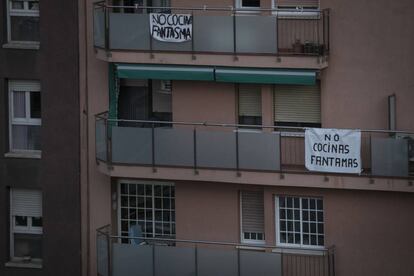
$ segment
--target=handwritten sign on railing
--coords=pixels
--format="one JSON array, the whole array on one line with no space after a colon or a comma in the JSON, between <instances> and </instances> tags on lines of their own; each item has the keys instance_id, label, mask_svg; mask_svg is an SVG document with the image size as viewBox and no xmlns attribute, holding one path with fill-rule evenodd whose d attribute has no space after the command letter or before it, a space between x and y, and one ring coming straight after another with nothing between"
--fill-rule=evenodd
<instances>
[{"instance_id":1,"label":"handwritten sign on railing","mask_svg":"<svg viewBox=\"0 0 414 276\"><path fill-rule=\"evenodd\" d=\"M151 36L155 39L159 41L168 42L180 42L191 41L192 37L192 28L193 18L191 14L176 14L154 13L150 13L149 19L150 21L150 30Z\"/></svg>"},{"instance_id":2,"label":"handwritten sign on railing","mask_svg":"<svg viewBox=\"0 0 414 276\"><path fill-rule=\"evenodd\" d=\"M358 130L336 129L326 129L312 128L305 131L305 165L308 170L313 171L340 173L361 173L361 132Z\"/></svg>"}]
</instances>

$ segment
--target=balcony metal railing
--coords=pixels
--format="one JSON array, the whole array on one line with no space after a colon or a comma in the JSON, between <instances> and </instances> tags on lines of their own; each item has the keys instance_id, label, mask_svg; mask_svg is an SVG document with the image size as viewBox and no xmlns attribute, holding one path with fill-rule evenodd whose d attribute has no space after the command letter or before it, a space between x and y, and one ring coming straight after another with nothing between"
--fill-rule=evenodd
<instances>
[{"instance_id":1,"label":"balcony metal railing","mask_svg":"<svg viewBox=\"0 0 414 276\"><path fill-rule=\"evenodd\" d=\"M96 115L96 159L110 165L125 165L148 166L153 167L155 172L157 167L174 167L193 168L197 174L199 169L209 169L232 170L239 172L246 171L281 172L308 172L305 168L305 157L304 128L292 127L283 127L279 129L274 126L177 122L107 119L107 112ZM381 130L362 130L361 150L362 170L361 176L380 176L409 177L413 171L412 164L414 152L412 139L407 137L414 134L408 132Z\"/></svg>"},{"instance_id":2,"label":"balcony metal railing","mask_svg":"<svg viewBox=\"0 0 414 276\"><path fill-rule=\"evenodd\" d=\"M110 234L110 226L106 226L97 230L97 276L126 276L137 272L143 276L180 275L218 275L239 276L256 275L289 276L335 276L335 246L316 251L306 249L293 251L279 249L275 251L276 247L261 245L249 245L247 250L245 244L192 240L157 238L114 236Z\"/></svg>"},{"instance_id":3,"label":"balcony metal railing","mask_svg":"<svg viewBox=\"0 0 414 276\"><path fill-rule=\"evenodd\" d=\"M94 46L108 51L115 50L122 50L148 52L152 53L159 52L185 52L194 54L199 53L216 53L231 54L236 57L240 54L278 55L326 56L329 52L329 9L317 10L253 9L226 7L166 7L134 6L119 6L109 5L104 2L96 2L94 6ZM161 42L151 38L149 23L149 12L178 13L184 13L193 15L193 36L191 41L176 43Z\"/></svg>"}]
</instances>

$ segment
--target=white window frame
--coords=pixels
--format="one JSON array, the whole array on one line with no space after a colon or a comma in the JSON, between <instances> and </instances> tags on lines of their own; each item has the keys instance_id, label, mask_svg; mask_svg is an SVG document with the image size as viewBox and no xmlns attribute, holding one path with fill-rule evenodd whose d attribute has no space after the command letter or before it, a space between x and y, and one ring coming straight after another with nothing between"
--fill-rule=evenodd
<instances>
[{"instance_id":1,"label":"white window frame","mask_svg":"<svg viewBox=\"0 0 414 276\"><path fill-rule=\"evenodd\" d=\"M304 245L303 242L303 232L302 225L303 221L302 216L302 200L303 198L314 199L321 199L323 202L323 198L319 197L296 196L286 195L276 195L275 198L275 218L276 240L276 246L279 247L283 248L306 249L317 249L315 250L325 249L325 246L313 245ZM299 198L300 206L300 226L301 244L283 243L281 243L280 238L280 228L279 207L279 197L288 197ZM325 227L325 213L323 208L324 219L323 224ZM325 243L325 230L324 232L324 245Z\"/></svg>"},{"instance_id":2,"label":"white window frame","mask_svg":"<svg viewBox=\"0 0 414 276\"><path fill-rule=\"evenodd\" d=\"M278 0L272 0L272 9L277 9L277 11L275 11L271 14L277 15L279 17L285 17L289 18L300 17L305 17L318 18L320 14L320 0L318 2L318 8L316 9L303 9L303 7L296 7L296 9L279 9L277 3Z\"/></svg>"},{"instance_id":3,"label":"white window frame","mask_svg":"<svg viewBox=\"0 0 414 276\"><path fill-rule=\"evenodd\" d=\"M253 239L245 239L244 236L243 228L242 211L242 195L243 191L240 191L239 194L239 199L240 221L240 237L241 243L249 244L254 245L264 245L266 241L265 234L263 230L262 236L263 234L263 240ZM247 192L249 191L244 191ZM266 229L262 229L264 230Z\"/></svg>"},{"instance_id":4,"label":"white window frame","mask_svg":"<svg viewBox=\"0 0 414 276\"><path fill-rule=\"evenodd\" d=\"M42 150L31 150L13 149L13 133L12 129L13 125L41 126L41 118L31 118L30 109L30 92L37 92L41 93L40 82L36 81L28 81L14 80L10 80L8 84L9 92L8 96L9 98L9 151L13 153L27 153L40 154ZM25 110L26 118L14 118L14 101L13 92L25 92ZM23 85L27 88L24 89L19 89L18 87Z\"/></svg>"},{"instance_id":5,"label":"white window frame","mask_svg":"<svg viewBox=\"0 0 414 276\"><path fill-rule=\"evenodd\" d=\"M37 227L32 225L32 216L25 216L27 219L27 226L16 226L16 216L14 216L12 210L13 202L12 195L13 191L11 188L10 193L10 260L13 262L20 262L25 261L24 258L20 257L15 257L14 254L15 250L14 249L14 234L24 234L39 235L43 235L43 227ZM37 258L33 258L29 261L34 262L42 262L42 259Z\"/></svg>"},{"instance_id":6,"label":"white window frame","mask_svg":"<svg viewBox=\"0 0 414 276\"><path fill-rule=\"evenodd\" d=\"M34 1L27 0L23 1L24 8L22 9L13 9L12 6L12 0L6 0L7 2L7 38L8 42L27 43L34 43L38 44L40 42L38 41L16 41L11 39L11 17L14 16L19 16L24 17L22 16L33 17L40 17L40 11L38 10L29 10L29 6L28 3ZM39 2L39 7L40 5L40 0Z\"/></svg>"},{"instance_id":7,"label":"white window frame","mask_svg":"<svg viewBox=\"0 0 414 276\"><path fill-rule=\"evenodd\" d=\"M152 218L153 216L152 224L153 230L152 237L156 237L155 226L156 223L155 218L155 204L154 187L155 185L164 186L172 186L175 188L176 186L174 182L170 182L150 181L146 181L136 180L138 181L130 180L118 180L117 185L117 226L118 236L122 237L121 222L122 224L121 213L121 184L133 184L152 185L152 213L153 211ZM176 220L173 221L175 222L169 222L174 224L176 230ZM176 233L173 234L175 235L170 234L170 235L175 237ZM176 210L174 207L174 212L176 212ZM176 198L174 195L174 199Z\"/></svg>"}]
</instances>

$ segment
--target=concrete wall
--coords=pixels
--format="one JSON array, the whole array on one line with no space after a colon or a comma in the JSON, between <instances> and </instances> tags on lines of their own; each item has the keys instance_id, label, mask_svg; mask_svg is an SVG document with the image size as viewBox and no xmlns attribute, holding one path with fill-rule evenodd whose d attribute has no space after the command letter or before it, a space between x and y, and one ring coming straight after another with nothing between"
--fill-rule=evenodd
<instances>
[{"instance_id":1,"label":"concrete wall","mask_svg":"<svg viewBox=\"0 0 414 276\"><path fill-rule=\"evenodd\" d=\"M60 1L42 0L40 6L40 50L6 49L0 46L0 200L0 275L80 275L81 260L80 247L80 178L79 148L80 132L79 128L78 57L77 1ZM9 188L18 188L41 189L43 194L43 269L6 268L5 264L9 259ZM42 126L41 133L42 159L29 159L7 158L3 154L9 151L8 132L8 98L7 79L28 80L39 80L41 84L42 114ZM7 44L6 1L2 1L0 8L1 27L0 32L0 45Z\"/></svg>"},{"instance_id":2,"label":"concrete wall","mask_svg":"<svg viewBox=\"0 0 414 276\"><path fill-rule=\"evenodd\" d=\"M176 182L176 206L177 238L222 241L240 242L239 190L264 190L265 218L265 229L266 245L275 246L275 212L274 199L276 195L314 196L322 197L324 201L325 222L325 242L327 247L335 244L336 250L335 260L337 276L356 275L403 275L408 276L414 274L414 265L411 260L414 250L412 246L414 239L411 234L414 230L414 224L411 218L411 211L414 207L414 196L410 194L360 191L353 191L301 188L263 187L258 186L199 182Z\"/></svg>"}]
</instances>

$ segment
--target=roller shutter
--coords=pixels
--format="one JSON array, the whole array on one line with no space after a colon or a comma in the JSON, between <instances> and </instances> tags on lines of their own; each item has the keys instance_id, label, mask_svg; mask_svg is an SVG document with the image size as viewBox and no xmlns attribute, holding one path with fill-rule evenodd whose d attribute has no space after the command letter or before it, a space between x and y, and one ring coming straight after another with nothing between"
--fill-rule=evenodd
<instances>
[{"instance_id":1,"label":"roller shutter","mask_svg":"<svg viewBox=\"0 0 414 276\"><path fill-rule=\"evenodd\" d=\"M275 86L274 109L274 117L276 122L289 122L312 123L321 123L320 90L319 85L309 86L279 86Z\"/></svg>"},{"instance_id":2,"label":"roller shutter","mask_svg":"<svg viewBox=\"0 0 414 276\"><path fill-rule=\"evenodd\" d=\"M42 195L41 191L37 190L19 189L13 189L11 192L11 212L13 216L21 216L42 217Z\"/></svg>"},{"instance_id":3,"label":"roller shutter","mask_svg":"<svg viewBox=\"0 0 414 276\"><path fill-rule=\"evenodd\" d=\"M244 232L264 233L264 209L263 192L242 191L241 194L242 231Z\"/></svg>"},{"instance_id":4,"label":"roller shutter","mask_svg":"<svg viewBox=\"0 0 414 276\"><path fill-rule=\"evenodd\" d=\"M239 116L262 116L261 105L261 88L260 86L250 85L240 85L239 88Z\"/></svg>"},{"instance_id":5,"label":"roller shutter","mask_svg":"<svg viewBox=\"0 0 414 276\"><path fill-rule=\"evenodd\" d=\"M277 6L282 8L285 7L319 7L319 0L276 0Z\"/></svg>"}]
</instances>

